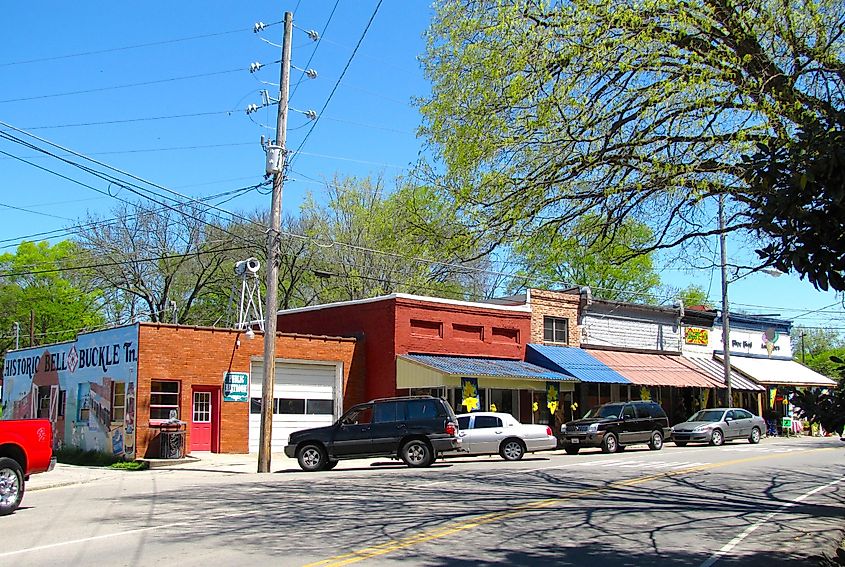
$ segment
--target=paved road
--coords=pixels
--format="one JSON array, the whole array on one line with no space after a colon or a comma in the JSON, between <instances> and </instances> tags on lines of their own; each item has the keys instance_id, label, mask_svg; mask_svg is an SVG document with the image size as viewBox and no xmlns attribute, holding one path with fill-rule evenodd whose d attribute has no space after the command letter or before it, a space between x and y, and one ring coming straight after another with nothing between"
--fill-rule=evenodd
<instances>
[{"instance_id":1,"label":"paved road","mask_svg":"<svg viewBox=\"0 0 845 567\"><path fill-rule=\"evenodd\" d=\"M421 470L349 461L328 473L305 473L289 470L263 475L211 468L157 470L106 477L87 484L27 493L22 510L0 521L0 565L175 565L179 567L256 564L302 565L393 564L435 566L480 565L562 565L616 566L665 565L805 565L825 551L831 552L845 533L845 445L837 439L767 439L757 446L736 442L720 448L668 446L658 453L634 447L613 456L587 450L576 456L554 453L531 456L515 464L492 458L458 458Z\"/></svg>"}]
</instances>

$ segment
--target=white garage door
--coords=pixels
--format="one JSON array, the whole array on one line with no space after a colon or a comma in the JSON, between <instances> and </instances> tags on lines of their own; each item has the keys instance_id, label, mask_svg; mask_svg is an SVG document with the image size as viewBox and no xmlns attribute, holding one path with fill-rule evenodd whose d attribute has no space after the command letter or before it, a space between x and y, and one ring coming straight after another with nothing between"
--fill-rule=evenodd
<instances>
[{"instance_id":1,"label":"white garage door","mask_svg":"<svg viewBox=\"0 0 845 567\"><path fill-rule=\"evenodd\" d=\"M339 390L340 364L321 364L277 362L275 379L272 438L272 452L281 452L286 444L290 433L301 429L331 425L335 420L341 408ZM257 452L259 447L262 390L263 360L255 360L251 365L250 391L249 446L250 452Z\"/></svg>"}]
</instances>

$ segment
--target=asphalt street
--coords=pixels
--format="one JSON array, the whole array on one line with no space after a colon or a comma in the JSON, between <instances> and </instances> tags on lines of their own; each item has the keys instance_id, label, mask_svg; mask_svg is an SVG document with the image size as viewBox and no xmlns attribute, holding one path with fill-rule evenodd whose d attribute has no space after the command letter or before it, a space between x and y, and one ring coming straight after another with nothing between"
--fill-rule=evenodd
<instances>
[{"instance_id":1,"label":"asphalt street","mask_svg":"<svg viewBox=\"0 0 845 567\"><path fill-rule=\"evenodd\" d=\"M411 469L386 461L347 461L331 472L305 473L290 468L266 475L200 466L118 474L78 485L28 492L21 510L0 520L0 565L248 565L303 565L394 564L430 566L485 565L637 566L646 565L811 565L824 553L833 553L845 530L845 445L837 438L764 439L758 446L736 441L721 447L693 446L678 448L669 443L661 452L635 446L613 456L590 450L574 456L556 452L530 455L516 464L489 457L448 459L426 469Z\"/></svg>"}]
</instances>

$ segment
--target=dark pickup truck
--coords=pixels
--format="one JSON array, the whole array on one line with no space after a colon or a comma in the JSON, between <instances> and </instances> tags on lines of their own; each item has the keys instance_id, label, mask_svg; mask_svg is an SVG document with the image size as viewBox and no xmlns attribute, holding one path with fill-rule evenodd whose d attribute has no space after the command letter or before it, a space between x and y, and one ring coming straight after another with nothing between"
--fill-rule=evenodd
<instances>
[{"instance_id":1,"label":"dark pickup truck","mask_svg":"<svg viewBox=\"0 0 845 567\"><path fill-rule=\"evenodd\" d=\"M334 468L340 459L384 456L401 459L410 467L426 467L432 464L438 453L460 449L461 441L458 435L458 420L448 402L442 399L429 396L416 396L379 399L355 406L348 411L334 424L330 426L303 430L292 433L284 450L288 457L297 458L300 467L307 472Z\"/></svg>"},{"instance_id":2,"label":"dark pickup truck","mask_svg":"<svg viewBox=\"0 0 845 567\"><path fill-rule=\"evenodd\" d=\"M46 419L28 419L26 420L0 420L0 516L11 514L18 508L23 497L25 482L31 474L52 471L56 462L52 452L52 441L53 435L51 422Z\"/></svg>"}]
</instances>

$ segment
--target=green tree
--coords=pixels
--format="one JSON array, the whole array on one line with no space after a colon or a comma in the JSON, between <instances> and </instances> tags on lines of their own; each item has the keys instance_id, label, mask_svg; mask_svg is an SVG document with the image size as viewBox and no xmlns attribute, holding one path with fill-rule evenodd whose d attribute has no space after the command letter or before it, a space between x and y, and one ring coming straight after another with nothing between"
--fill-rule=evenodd
<instances>
[{"instance_id":1,"label":"green tree","mask_svg":"<svg viewBox=\"0 0 845 567\"><path fill-rule=\"evenodd\" d=\"M513 245L515 260L522 267L517 273L518 278L512 283L510 291L516 291L515 287L547 287L566 284L590 286L595 295L604 299L619 301L646 302L652 297L652 293L660 283L660 278L655 271L650 254L642 255L626 260L632 247L640 246L652 238L652 233L646 225L630 220L624 220L613 236L594 232L595 220L592 215L586 215L576 224L571 234L559 234L550 230L539 231Z\"/></svg>"},{"instance_id":2,"label":"green tree","mask_svg":"<svg viewBox=\"0 0 845 567\"><path fill-rule=\"evenodd\" d=\"M694 284L690 284L678 293L678 296L685 306L695 306L702 305L709 306L710 302L706 290L701 286Z\"/></svg>"},{"instance_id":3,"label":"green tree","mask_svg":"<svg viewBox=\"0 0 845 567\"><path fill-rule=\"evenodd\" d=\"M640 252L669 247L720 231L713 221L715 196L730 194L727 230L759 231L763 251L771 240L786 244L783 254L812 257L799 240L783 239L771 222L788 222L795 216L789 207L761 207L766 188L746 175L757 170L742 159L755 153L758 143L779 146L798 140L798 132L826 125L842 129L845 85L845 4L838 0L736 2L732 0L619 0L519 1L446 0L437 3L423 64L432 85L431 96L421 102L423 132L446 172L432 180L452 198L456 209L477 231L504 239L551 225L568 231L587 213L594 213L608 231L630 216L648 223L655 238L640 248ZM800 217L801 227L811 236L829 217ZM825 283L808 270L806 261L783 264L809 275L818 286ZM842 258L841 232L824 238ZM778 258L765 255L761 263L778 265ZM829 276L832 286L842 280Z\"/></svg>"},{"instance_id":4,"label":"green tree","mask_svg":"<svg viewBox=\"0 0 845 567\"><path fill-rule=\"evenodd\" d=\"M37 242L21 242L15 253L0 254L0 330L0 352L14 347L15 339L11 332L15 321L20 325L20 347L29 346L31 311L34 316L34 327L31 328L35 344L53 343L71 339L81 330L96 328L105 322L102 312L103 300L101 292L88 281L81 270L67 269L79 266L80 255L77 247L72 241L63 241L52 245L45 241Z\"/></svg>"}]
</instances>

